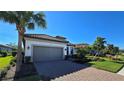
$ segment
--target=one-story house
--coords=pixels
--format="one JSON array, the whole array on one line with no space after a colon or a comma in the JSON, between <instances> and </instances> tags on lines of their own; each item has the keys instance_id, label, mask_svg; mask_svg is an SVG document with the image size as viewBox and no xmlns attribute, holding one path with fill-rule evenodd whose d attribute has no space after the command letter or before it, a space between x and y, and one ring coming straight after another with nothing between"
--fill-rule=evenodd
<instances>
[{"instance_id":1,"label":"one-story house","mask_svg":"<svg viewBox=\"0 0 124 93\"><path fill-rule=\"evenodd\" d=\"M3 51L12 52L12 50L15 49L9 46L0 44L0 51Z\"/></svg>"},{"instance_id":2,"label":"one-story house","mask_svg":"<svg viewBox=\"0 0 124 93\"><path fill-rule=\"evenodd\" d=\"M69 48L73 46L68 45L69 43L65 37L59 36L51 36L43 34L25 34L25 56L31 57L31 61L34 62L47 61L62 60L64 59L66 55L68 55L72 54L72 48Z\"/></svg>"}]
</instances>

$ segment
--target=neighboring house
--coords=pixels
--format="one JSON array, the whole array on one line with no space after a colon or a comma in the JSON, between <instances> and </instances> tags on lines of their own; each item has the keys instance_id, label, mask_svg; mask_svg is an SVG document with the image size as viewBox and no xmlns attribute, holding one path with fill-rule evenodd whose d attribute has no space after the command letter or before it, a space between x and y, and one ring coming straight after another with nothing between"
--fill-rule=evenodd
<instances>
[{"instance_id":1,"label":"neighboring house","mask_svg":"<svg viewBox=\"0 0 124 93\"><path fill-rule=\"evenodd\" d=\"M68 51L67 50L67 55L72 55L77 54L77 48L85 48L90 45L86 44L74 44L68 43L67 49Z\"/></svg>"},{"instance_id":2,"label":"neighboring house","mask_svg":"<svg viewBox=\"0 0 124 93\"><path fill-rule=\"evenodd\" d=\"M89 44L75 44L75 48L85 48L89 46Z\"/></svg>"},{"instance_id":3,"label":"neighboring house","mask_svg":"<svg viewBox=\"0 0 124 93\"><path fill-rule=\"evenodd\" d=\"M29 56L31 57L31 61L34 62L47 61L62 60L66 57L64 56L67 55L67 44L69 43L66 39L66 38L59 36L57 36L55 37L43 34L25 34L25 56Z\"/></svg>"},{"instance_id":4,"label":"neighboring house","mask_svg":"<svg viewBox=\"0 0 124 93\"><path fill-rule=\"evenodd\" d=\"M9 46L0 44L0 51L3 51L12 52L13 48Z\"/></svg>"}]
</instances>

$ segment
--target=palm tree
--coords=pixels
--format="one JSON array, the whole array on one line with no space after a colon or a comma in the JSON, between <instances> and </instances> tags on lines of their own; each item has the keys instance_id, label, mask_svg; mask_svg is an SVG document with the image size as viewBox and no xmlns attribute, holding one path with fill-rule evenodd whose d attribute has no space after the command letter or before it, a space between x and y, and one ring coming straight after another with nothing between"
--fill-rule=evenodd
<instances>
[{"instance_id":1,"label":"palm tree","mask_svg":"<svg viewBox=\"0 0 124 93\"><path fill-rule=\"evenodd\" d=\"M26 29L32 30L30 29L35 29L35 26L37 26L41 28L46 28L46 25L45 16L43 12L39 12L27 11L1 11L0 14L0 20L8 23L13 24L15 25L18 32L18 45L17 58L16 71L19 72L20 70L20 69L22 62L22 42L24 39L24 34L26 31Z\"/></svg>"}]
</instances>

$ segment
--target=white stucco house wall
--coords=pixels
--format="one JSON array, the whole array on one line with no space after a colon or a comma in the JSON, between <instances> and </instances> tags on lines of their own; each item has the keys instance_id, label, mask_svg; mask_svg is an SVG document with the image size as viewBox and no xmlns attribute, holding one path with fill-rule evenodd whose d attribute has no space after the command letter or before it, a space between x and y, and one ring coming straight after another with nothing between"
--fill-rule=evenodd
<instances>
[{"instance_id":1,"label":"white stucco house wall","mask_svg":"<svg viewBox=\"0 0 124 93\"><path fill-rule=\"evenodd\" d=\"M67 48L67 55L73 56L72 55L76 54L76 52L75 45L70 43L68 43Z\"/></svg>"},{"instance_id":2,"label":"white stucco house wall","mask_svg":"<svg viewBox=\"0 0 124 93\"><path fill-rule=\"evenodd\" d=\"M66 54L70 55L72 54L71 51L73 47L74 46L69 46L68 43L69 45L69 41L66 40L66 38L59 36L57 36L55 37L43 34L25 34L25 56L29 56L31 57L31 61L34 62L45 61L60 60L64 59ZM67 52L68 50L68 54Z\"/></svg>"}]
</instances>

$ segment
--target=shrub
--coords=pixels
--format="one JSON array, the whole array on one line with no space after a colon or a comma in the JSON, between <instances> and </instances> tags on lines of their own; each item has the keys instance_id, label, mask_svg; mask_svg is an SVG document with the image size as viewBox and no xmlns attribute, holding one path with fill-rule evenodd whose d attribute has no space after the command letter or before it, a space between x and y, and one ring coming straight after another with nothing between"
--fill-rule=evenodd
<instances>
[{"instance_id":1,"label":"shrub","mask_svg":"<svg viewBox=\"0 0 124 93\"><path fill-rule=\"evenodd\" d=\"M5 68L8 70L10 70L10 65Z\"/></svg>"},{"instance_id":2,"label":"shrub","mask_svg":"<svg viewBox=\"0 0 124 93\"><path fill-rule=\"evenodd\" d=\"M99 61L101 59L97 57L95 57L90 60L95 61Z\"/></svg>"},{"instance_id":3,"label":"shrub","mask_svg":"<svg viewBox=\"0 0 124 93\"><path fill-rule=\"evenodd\" d=\"M27 63L31 62L31 57L29 56L25 56L25 63Z\"/></svg>"},{"instance_id":4,"label":"shrub","mask_svg":"<svg viewBox=\"0 0 124 93\"><path fill-rule=\"evenodd\" d=\"M81 54L76 54L71 56L73 57L71 58L76 58L80 59L85 58L85 56Z\"/></svg>"},{"instance_id":5,"label":"shrub","mask_svg":"<svg viewBox=\"0 0 124 93\"><path fill-rule=\"evenodd\" d=\"M13 63L13 61L11 61L10 64L11 66Z\"/></svg>"},{"instance_id":6,"label":"shrub","mask_svg":"<svg viewBox=\"0 0 124 93\"><path fill-rule=\"evenodd\" d=\"M90 59L92 61L105 61L105 59L97 57L88 57L88 59Z\"/></svg>"},{"instance_id":7,"label":"shrub","mask_svg":"<svg viewBox=\"0 0 124 93\"><path fill-rule=\"evenodd\" d=\"M105 59L101 59L101 58L96 61L100 61L101 63L101 61L105 61Z\"/></svg>"},{"instance_id":8,"label":"shrub","mask_svg":"<svg viewBox=\"0 0 124 93\"><path fill-rule=\"evenodd\" d=\"M70 59L68 58L72 58L72 55L65 55L65 60Z\"/></svg>"},{"instance_id":9,"label":"shrub","mask_svg":"<svg viewBox=\"0 0 124 93\"><path fill-rule=\"evenodd\" d=\"M16 62L16 58L15 57L11 59L11 62Z\"/></svg>"},{"instance_id":10,"label":"shrub","mask_svg":"<svg viewBox=\"0 0 124 93\"><path fill-rule=\"evenodd\" d=\"M119 58L114 58L113 56L112 60L121 61L121 59Z\"/></svg>"},{"instance_id":11,"label":"shrub","mask_svg":"<svg viewBox=\"0 0 124 93\"><path fill-rule=\"evenodd\" d=\"M7 55L10 56L12 55L12 52L7 52Z\"/></svg>"},{"instance_id":12,"label":"shrub","mask_svg":"<svg viewBox=\"0 0 124 93\"><path fill-rule=\"evenodd\" d=\"M78 56L79 55L76 54L72 55L72 58L78 58Z\"/></svg>"},{"instance_id":13,"label":"shrub","mask_svg":"<svg viewBox=\"0 0 124 93\"><path fill-rule=\"evenodd\" d=\"M17 64L13 63L12 66L13 67Z\"/></svg>"},{"instance_id":14,"label":"shrub","mask_svg":"<svg viewBox=\"0 0 124 93\"><path fill-rule=\"evenodd\" d=\"M14 52L13 50L12 55L14 57L15 57L17 53L18 52Z\"/></svg>"},{"instance_id":15,"label":"shrub","mask_svg":"<svg viewBox=\"0 0 124 93\"><path fill-rule=\"evenodd\" d=\"M11 60L10 65L12 65L12 67L14 67L16 63L12 61Z\"/></svg>"},{"instance_id":16,"label":"shrub","mask_svg":"<svg viewBox=\"0 0 124 93\"><path fill-rule=\"evenodd\" d=\"M2 51L1 53L2 57L6 57L7 56L7 52Z\"/></svg>"},{"instance_id":17,"label":"shrub","mask_svg":"<svg viewBox=\"0 0 124 93\"><path fill-rule=\"evenodd\" d=\"M81 64L84 63L91 61L91 60L86 58L86 57L82 58L76 58L75 57L74 62L81 63Z\"/></svg>"},{"instance_id":18,"label":"shrub","mask_svg":"<svg viewBox=\"0 0 124 93\"><path fill-rule=\"evenodd\" d=\"M76 48L77 56L78 58L82 58L86 56L86 55L90 55L91 49L91 47L88 46L84 47Z\"/></svg>"},{"instance_id":19,"label":"shrub","mask_svg":"<svg viewBox=\"0 0 124 93\"><path fill-rule=\"evenodd\" d=\"M14 67L16 63L16 58L12 58L10 64L11 65Z\"/></svg>"},{"instance_id":20,"label":"shrub","mask_svg":"<svg viewBox=\"0 0 124 93\"><path fill-rule=\"evenodd\" d=\"M5 77L7 73L7 69L3 69L5 70L2 70L0 74L1 74L0 78L4 78Z\"/></svg>"}]
</instances>

